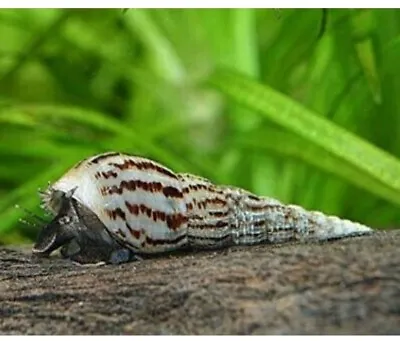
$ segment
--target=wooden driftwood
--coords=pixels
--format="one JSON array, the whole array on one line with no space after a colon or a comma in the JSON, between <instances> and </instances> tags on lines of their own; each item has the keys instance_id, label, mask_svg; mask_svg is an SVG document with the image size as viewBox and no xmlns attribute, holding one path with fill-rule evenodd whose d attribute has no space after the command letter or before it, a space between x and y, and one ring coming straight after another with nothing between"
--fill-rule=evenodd
<instances>
[{"instance_id":1,"label":"wooden driftwood","mask_svg":"<svg viewBox=\"0 0 400 341\"><path fill-rule=\"evenodd\" d=\"M48 259L33 259L28 250L7 248L0 249L0 333L5 334L264 334L326 334L400 334L400 231L377 232L372 236L341 240L320 244L300 244L272 247L268 245L234 248L219 251L170 255L117 266L83 267L55 257Z\"/></svg>"}]
</instances>

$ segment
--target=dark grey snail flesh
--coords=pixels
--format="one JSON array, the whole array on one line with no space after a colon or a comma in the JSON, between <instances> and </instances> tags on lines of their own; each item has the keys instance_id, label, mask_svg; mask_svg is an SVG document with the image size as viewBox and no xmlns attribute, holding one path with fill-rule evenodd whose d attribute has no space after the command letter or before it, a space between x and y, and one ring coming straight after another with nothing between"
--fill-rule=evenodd
<instances>
[{"instance_id":1,"label":"dark grey snail flesh","mask_svg":"<svg viewBox=\"0 0 400 341\"><path fill-rule=\"evenodd\" d=\"M98 262L119 263L127 262L133 258L133 252L121 245L111 237L103 225L95 214L72 198L71 193L63 193L59 195L60 202L58 206L60 210L48 224L44 226L39 234L32 250L34 255L41 257L47 257L54 251L61 248L60 252L63 258L67 258L79 263L94 263Z\"/></svg>"}]
</instances>

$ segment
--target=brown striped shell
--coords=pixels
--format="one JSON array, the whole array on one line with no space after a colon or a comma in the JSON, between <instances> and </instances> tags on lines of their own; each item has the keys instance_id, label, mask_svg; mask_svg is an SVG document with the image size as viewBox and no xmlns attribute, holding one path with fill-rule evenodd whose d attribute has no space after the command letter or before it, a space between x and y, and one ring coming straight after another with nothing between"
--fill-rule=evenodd
<instances>
[{"instance_id":1,"label":"brown striped shell","mask_svg":"<svg viewBox=\"0 0 400 341\"><path fill-rule=\"evenodd\" d=\"M136 253L155 253L178 249L188 245L200 248L215 248L237 244L278 243L294 240L325 240L372 233L370 228L355 222L313 211L307 211L302 207L294 205L286 205L272 198L258 196L239 188L215 185L206 179L194 175L181 173L177 174L166 167L152 160L115 152L110 152L91 157L80 162L47 189L42 196L43 207L56 215L54 228L42 233L53 244L52 249L62 243L67 243L66 252L76 249L80 252L96 250L119 250L120 245ZM38 252L47 252L48 248L44 245ZM64 235L57 243L56 236ZM63 225L66 220L67 224L59 227L61 221Z\"/></svg>"}]
</instances>

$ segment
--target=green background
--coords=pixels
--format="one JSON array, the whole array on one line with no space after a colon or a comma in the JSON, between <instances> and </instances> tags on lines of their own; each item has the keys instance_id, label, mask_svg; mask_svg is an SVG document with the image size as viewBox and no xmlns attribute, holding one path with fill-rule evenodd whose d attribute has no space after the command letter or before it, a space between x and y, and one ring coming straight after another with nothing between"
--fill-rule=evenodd
<instances>
[{"instance_id":1,"label":"green background","mask_svg":"<svg viewBox=\"0 0 400 341\"><path fill-rule=\"evenodd\" d=\"M395 10L296 10L278 9L256 10L153 10L131 9L97 10L0 10L0 244L30 242L40 228L18 221L26 215L21 207L42 215L37 193L82 158L101 152L115 150L152 158L177 171L196 173L215 182L240 186L257 193L361 222L377 228L396 227L400 217L400 164L396 157L400 154L400 12Z\"/></svg>"}]
</instances>

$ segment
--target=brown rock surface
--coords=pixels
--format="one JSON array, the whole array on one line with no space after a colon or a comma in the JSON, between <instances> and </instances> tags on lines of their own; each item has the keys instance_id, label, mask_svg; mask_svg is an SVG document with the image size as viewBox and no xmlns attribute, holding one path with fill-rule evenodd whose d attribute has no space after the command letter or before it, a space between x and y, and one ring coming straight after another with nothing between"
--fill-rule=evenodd
<instances>
[{"instance_id":1,"label":"brown rock surface","mask_svg":"<svg viewBox=\"0 0 400 341\"><path fill-rule=\"evenodd\" d=\"M58 258L35 259L25 250L0 248L0 334L126 334L284 334L303 333L400 334L400 231L378 232L373 236L342 240L321 244L239 247L219 251L173 255L115 266L83 267Z\"/></svg>"}]
</instances>

